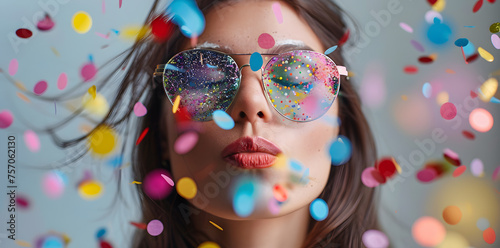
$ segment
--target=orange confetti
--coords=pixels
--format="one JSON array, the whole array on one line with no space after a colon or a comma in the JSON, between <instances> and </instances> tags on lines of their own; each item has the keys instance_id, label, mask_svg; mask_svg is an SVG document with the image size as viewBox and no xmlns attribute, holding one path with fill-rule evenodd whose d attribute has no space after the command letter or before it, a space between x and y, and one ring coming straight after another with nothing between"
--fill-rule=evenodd
<instances>
[{"instance_id":1,"label":"orange confetti","mask_svg":"<svg viewBox=\"0 0 500 248\"><path fill-rule=\"evenodd\" d=\"M19 92L16 93L18 97L28 103L30 103L29 97L28 99L26 96Z\"/></svg>"},{"instance_id":2,"label":"orange confetti","mask_svg":"<svg viewBox=\"0 0 500 248\"><path fill-rule=\"evenodd\" d=\"M493 229L490 227L483 231L483 238L487 244L492 244L494 243L496 239L496 235L494 229Z\"/></svg>"},{"instance_id":3,"label":"orange confetti","mask_svg":"<svg viewBox=\"0 0 500 248\"><path fill-rule=\"evenodd\" d=\"M462 165L458 167L454 170L452 175L454 176L452 177L457 177L461 175L462 174L466 171L466 166L464 165Z\"/></svg>"},{"instance_id":4,"label":"orange confetti","mask_svg":"<svg viewBox=\"0 0 500 248\"><path fill-rule=\"evenodd\" d=\"M209 221L210 223L220 230L223 231L223 229L218 225L211 221Z\"/></svg>"},{"instance_id":5,"label":"orange confetti","mask_svg":"<svg viewBox=\"0 0 500 248\"><path fill-rule=\"evenodd\" d=\"M455 71L451 69L446 69L446 71L444 72L451 74L455 74Z\"/></svg>"},{"instance_id":6,"label":"orange confetti","mask_svg":"<svg viewBox=\"0 0 500 248\"><path fill-rule=\"evenodd\" d=\"M140 229L141 229L145 230L147 227L147 225L143 223L131 222L129 223L131 224Z\"/></svg>"}]
</instances>

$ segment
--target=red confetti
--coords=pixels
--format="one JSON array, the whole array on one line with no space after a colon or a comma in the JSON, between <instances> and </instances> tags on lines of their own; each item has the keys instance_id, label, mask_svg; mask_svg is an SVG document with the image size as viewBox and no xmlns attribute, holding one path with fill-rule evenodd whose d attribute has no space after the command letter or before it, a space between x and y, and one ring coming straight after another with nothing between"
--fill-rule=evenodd
<instances>
[{"instance_id":1,"label":"red confetti","mask_svg":"<svg viewBox=\"0 0 500 248\"><path fill-rule=\"evenodd\" d=\"M473 8L473 13L475 13L482 7L483 1L484 0L481 0L477 1Z\"/></svg>"},{"instance_id":2,"label":"red confetti","mask_svg":"<svg viewBox=\"0 0 500 248\"><path fill-rule=\"evenodd\" d=\"M445 149L443 153L445 160L452 164L456 166L459 166L461 163L461 161L458 155L453 151L449 149Z\"/></svg>"},{"instance_id":3,"label":"red confetti","mask_svg":"<svg viewBox=\"0 0 500 248\"><path fill-rule=\"evenodd\" d=\"M462 131L463 136L467 138L467 139L474 140L475 138L474 132L473 134L472 132L465 130Z\"/></svg>"},{"instance_id":4,"label":"red confetti","mask_svg":"<svg viewBox=\"0 0 500 248\"><path fill-rule=\"evenodd\" d=\"M144 229L144 231L147 227L147 224L141 223L131 222L129 223L140 229Z\"/></svg>"},{"instance_id":5,"label":"red confetti","mask_svg":"<svg viewBox=\"0 0 500 248\"><path fill-rule=\"evenodd\" d=\"M411 66L408 66L404 67L404 72L408 74L414 74L418 72L418 67L410 65Z\"/></svg>"},{"instance_id":6,"label":"red confetti","mask_svg":"<svg viewBox=\"0 0 500 248\"><path fill-rule=\"evenodd\" d=\"M378 170L375 170L371 171L371 174L374 179L380 184L382 184L386 183L387 180L386 179L384 176L382 176Z\"/></svg>"},{"instance_id":7,"label":"red confetti","mask_svg":"<svg viewBox=\"0 0 500 248\"><path fill-rule=\"evenodd\" d=\"M436 0L427 0L428 3L432 6L438 1Z\"/></svg>"},{"instance_id":8,"label":"red confetti","mask_svg":"<svg viewBox=\"0 0 500 248\"><path fill-rule=\"evenodd\" d=\"M31 37L33 33L29 30L24 28L19 28L21 29L16 30L16 35L21 38L26 38L24 39Z\"/></svg>"},{"instance_id":9,"label":"red confetti","mask_svg":"<svg viewBox=\"0 0 500 248\"><path fill-rule=\"evenodd\" d=\"M437 174L435 170L431 168L426 168L428 169L424 169L418 172L417 175L416 174L418 180L424 183L426 183L430 182L436 178Z\"/></svg>"},{"instance_id":10,"label":"red confetti","mask_svg":"<svg viewBox=\"0 0 500 248\"><path fill-rule=\"evenodd\" d=\"M471 98L473 98L473 99L477 97L478 96L477 93L471 90L470 93Z\"/></svg>"},{"instance_id":11,"label":"red confetti","mask_svg":"<svg viewBox=\"0 0 500 248\"><path fill-rule=\"evenodd\" d=\"M425 56L421 56L423 57L419 57L418 61L425 64L430 63L432 63L434 60L432 58Z\"/></svg>"},{"instance_id":12,"label":"red confetti","mask_svg":"<svg viewBox=\"0 0 500 248\"><path fill-rule=\"evenodd\" d=\"M102 240L100 242L100 248L113 248L111 244L106 241Z\"/></svg>"},{"instance_id":13,"label":"red confetti","mask_svg":"<svg viewBox=\"0 0 500 248\"><path fill-rule=\"evenodd\" d=\"M396 172L396 166L394 161L392 158L388 157L389 158L384 158L379 161L376 165L375 167L383 177L388 178L392 177Z\"/></svg>"},{"instance_id":14,"label":"red confetti","mask_svg":"<svg viewBox=\"0 0 500 248\"><path fill-rule=\"evenodd\" d=\"M479 56L479 55L480 54L476 53L470 56L466 59L466 62L470 63L476 60Z\"/></svg>"},{"instance_id":15,"label":"red confetti","mask_svg":"<svg viewBox=\"0 0 500 248\"><path fill-rule=\"evenodd\" d=\"M341 38L338 43L338 46L341 46L348 40L350 33L349 29L348 29Z\"/></svg>"},{"instance_id":16,"label":"red confetti","mask_svg":"<svg viewBox=\"0 0 500 248\"><path fill-rule=\"evenodd\" d=\"M16 204L20 206L22 208L27 208L29 206L29 202L27 198L18 195L17 197L16 195Z\"/></svg>"},{"instance_id":17,"label":"red confetti","mask_svg":"<svg viewBox=\"0 0 500 248\"><path fill-rule=\"evenodd\" d=\"M174 115L176 119L177 123L188 122L186 121L191 121L191 118L189 113L188 112L186 107L179 107L177 111Z\"/></svg>"},{"instance_id":18,"label":"red confetti","mask_svg":"<svg viewBox=\"0 0 500 248\"><path fill-rule=\"evenodd\" d=\"M426 169L431 169L435 171L436 175L436 177L438 177L442 176L445 171L444 165L442 163L436 162L430 162L432 163L428 163L423 167Z\"/></svg>"},{"instance_id":19,"label":"red confetti","mask_svg":"<svg viewBox=\"0 0 500 248\"><path fill-rule=\"evenodd\" d=\"M440 109L440 113L443 118L447 120L449 120L453 119L457 115L457 111L456 107L453 103L449 102L445 102L447 103L442 104Z\"/></svg>"},{"instance_id":20,"label":"red confetti","mask_svg":"<svg viewBox=\"0 0 500 248\"><path fill-rule=\"evenodd\" d=\"M168 21L166 16L164 15L160 15L153 20L150 25L151 27L151 32L154 36L155 40L158 42L162 42L168 39L171 35L173 31L174 27L174 25L169 21Z\"/></svg>"},{"instance_id":21,"label":"red confetti","mask_svg":"<svg viewBox=\"0 0 500 248\"><path fill-rule=\"evenodd\" d=\"M137 140L136 143L137 146L142 140L148 132L149 131L149 127L147 127L141 134Z\"/></svg>"},{"instance_id":22,"label":"red confetti","mask_svg":"<svg viewBox=\"0 0 500 248\"><path fill-rule=\"evenodd\" d=\"M483 238L485 242L489 244L493 244L494 243L496 239L496 235L494 229L493 229L490 227L483 231Z\"/></svg>"},{"instance_id":23,"label":"red confetti","mask_svg":"<svg viewBox=\"0 0 500 248\"><path fill-rule=\"evenodd\" d=\"M460 165L462 166L457 167L454 171L452 175L454 176L452 177L457 177L464 173L465 172L467 168L466 167L465 165Z\"/></svg>"},{"instance_id":24,"label":"red confetti","mask_svg":"<svg viewBox=\"0 0 500 248\"><path fill-rule=\"evenodd\" d=\"M496 0L488 0L488 2L493 3L495 3Z\"/></svg>"}]
</instances>

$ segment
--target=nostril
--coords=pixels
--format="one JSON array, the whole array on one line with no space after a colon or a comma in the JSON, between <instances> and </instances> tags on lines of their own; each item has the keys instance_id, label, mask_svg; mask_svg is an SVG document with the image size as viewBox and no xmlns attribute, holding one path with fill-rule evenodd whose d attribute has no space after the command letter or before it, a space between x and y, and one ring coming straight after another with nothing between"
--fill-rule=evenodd
<instances>
[{"instance_id":1,"label":"nostril","mask_svg":"<svg viewBox=\"0 0 500 248\"><path fill-rule=\"evenodd\" d=\"M240 118L244 118L245 117L245 113L244 112L240 112L239 114Z\"/></svg>"},{"instance_id":2,"label":"nostril","mask_svg":"<svg viewBox=\"0 0 500 248\"><path fill-rule=\"evenodd\" d=\"M257 115L258 115L261 119L264 115L260 110Z\"/></svg>"}]
</instances>

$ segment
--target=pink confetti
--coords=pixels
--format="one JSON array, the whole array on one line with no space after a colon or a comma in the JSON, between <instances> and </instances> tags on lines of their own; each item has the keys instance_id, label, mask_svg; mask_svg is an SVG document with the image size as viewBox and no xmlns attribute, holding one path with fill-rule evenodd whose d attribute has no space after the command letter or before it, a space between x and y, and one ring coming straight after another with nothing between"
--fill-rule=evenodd
<instances>
[{"instance_id":1,"label":"pink confetti","mask_svg":"<svg viewBox=\"0 0 500 248\"><path fill-rule=\"evenodd\" d=\"M148 173L145 177L142 183L143 189L147 196L154 200L159 200L163 199L168 196L171 192L173 188L171 184L167 182L164 176L171 178L170 173L164 169L157 169Z\"/></svg>"},{"instance_id":2,"label":"pink confetti","mask_svg":"<svg viewBox=\"0 0 500 248\"><path fill-rule=\"evenodd\" d=\"M119 0L119 8L121 8L122 4L122 0Z\"/></svg>"},{"instance_id":3,"label":"pink confetti","mask_svg":"<svg viewBox=\"0 0 500 248\"><path fill-rule=\"evenodd\" d=\"M450 163L456 166L459 166L461 163L460 159L458 154L452 150L448 148L445 148L443 151L443 157Z\"/></svg>"},{"instance_id":4,"label":"pink confetti","mask_svg":"<svg viewBox=\"0 0 500 248\"><path fill-rule=\"evenodd\" d=\"M372 188L378 186L379 184L378 179L377 181L373 175L374 174L373 172L377 170L373 167L369 167L365 169L364 169L361 176L361 180L365 186Z\"/></svg>"},{"instance_id":5,"label":"pink confetti","mask_svg":"<svg viewBox=\"0 0 500 248\"><path fill-rule=\"evenodd\" d=\"M258 38L258 43L260 47L264 49L268 49L272 48L275 44L275 40L274 39L270 34L266 33L262 33Z\"/></svg>"},{"instance_id":6,"label":"pink confetti","mask_svg":"<svg viewBox=\"0 0 500 248\"><path fill-rule=\"evenodd\" d=\"M42 31L47 31L53 28L55 24L52 20L48 14L46 14L44 19L40 20L37 24L37 28Z\"/></svg>"},{"instance_id":7,"label":"pink confetti","mask_svg":"<svg viewBox=\"0 0 500 248\"><path fill-rule=\"evenodd\" d=\"M447 102L442 105L441 106L440 111L441 115L444 119L449 120L454 119L457 114L457 110L454 104L450 102Z\"/></svg>"},{"instance_id":8,"label":"pink confetti","mask_svg":"<svg viewBox=\"0 0 500 248\"><path fill-rule=\"evenodd\" d=\"M44 175L42 183L42 187L45 194L49 197L54 199L60 197L64 191L64 181L60 174L55 172L49 172Z\"/></svg>"},{"instance_id":9,"label":"pink confetti","mask_svg":"<svg viewBox=\"0 0 500 248\"><path fill-rule=\"evenodd\" d=\"M40 148L40 142L38 137L36 134L36 133L31 130L27 130L24 134L24 140L26 144L26 145L31 152L38 152Z\"/></svg>"},{"instance_id":10,"label":"pink confetti","mask_svg":"<svg viewBox=\"0 0 500 248\"><path fill-rule=\"evenodd\" d=\"M16 59L12 59L9 64L8 71L8 72L10 76L14 76L17 72L18 68L18 60Z\"/></svg>"},{"instance_id":11,"label":"pink confetti","mask_svg":"<svg viewBox=\"0 0 500 248\"><path fill-rule=\"evenodd\" d=\"M88 63L84 65L81 70L81 75L84 80L84 82L87 82L93 79L97 72L97 69L93 63Z\"/></svg>"},{"instance_id":12,"label":"pink confetti","mask_svg":"<svg viewBox=\"0 0 500 248\"><path fill-rule=\"evenodd\" d=\"M137 102L134 106L134 114L139 117L141 117L145 115L146 115L147 111L146 107L140 102Z\"/></svg>"},{"instance_id":13,"label":"pink confetti","mask_svg":"<svg viewBox=\"0 0 500 248\"><path fill-rule=\"evenodd\" d=\"M268 209L271 213L271 214L275 215L279 214L280 208L280 206L277 200L272 197L271 197L268 204Z\"/></svg>"},{"instance_id":14,"label":"pink confetti","mask_svg":"<svg viewBox=\"0 0 500 248\"><path fill-rule=\"evenodd\" d=\"M480 159L476 158L471 161L471 172L474 176L478 177L482 176L484 168L483 162Z\"/></svg>"},{"instance_id":15,"label":"pink confetti","mask_svg":"<svg viewBox=\"0 0 500 248\"><path fill-rule=\"evenodd\" d=\"M389 240L387 236L382 232L374 229L370 229L363 233L362 238L363 244L368 248L385 248L389 246Z\"/></svg>"},{"instance_id":16,"label":"pink confetti","mask_svg":"<svg viewBox=\"0 0 500 248\"><path fill-rule=\"evenodd\" d=\"M109 39L109 32L108 35L105 35L101 33L97 32L95 32L95 34L103 38L108 39Z\"/></svg>"},{"instance_id":17,"label":"pink confetti","mask_svg":"<svg viewBox=\"0 0 500 248\"><path fill-rule=\"evenodd\" d=\"M279 24L283 23L283 18L281 10L281 6L279 2L276 2L272 4L272 8L275 16Z\"/></svg>"},{"instance_id":18,"label":"pink confetti","mask_svg":"<svg viewBox=\"0 0 500 248\"><path fill-rule=\"evenodd\" d=\"M498 179L499 179L500 175L500 166L498 166L494 171L492 175L492 180L495 181Z\"/></svg>"},{"instance_id":19,"label":"pink confetti","mask_svg":"<svg viewBox=\"0 0 500 248\"><path fill-rule=\"evenodd\" d=\"M500 37L496 34L492 34L491 36L491 40L492 44L496 49L500 49Z\"/></svg>"},{"instance_id":20,"label":"pink confetti","mask_svg":"<svg viewBox=\"0 0 500 248\"><path fill-rule=\"evenodd\" d=\"M102 13L105 14L105 0L102 0Z\"/></svg>"},{"instance_id":21,"label":"pink confetti","mask_svg":"<svg viewBox=\"0 0 500 248\"><path fill-rule=\"evenodd\" d=\"M17 195L16 198L16 203L20 208L25 209L29 207L29 199L26 197L21 195Z\"/></svg>"},{"instance_id":22,"label":"pink confetti","mask_svg":"<svg viewBox=\"0 0 500 248\"><path fill-rule=\"evenodd\" d=\"M161 221L157 220L153 220L148 223L147 228L148 233L152 236L156 236L160 235L163 231L164 227ZM121 3L121 0L120 1Z\"/></svg>"},{"instance_id":23,"label":"pink confetti","mask_svg":"<svg viewBox=\"0 0 500 248\"><path fill-rule=\"evenodd\" d=\"M435 170L431 168L427 168L418 172L417 175L416 174L418 180L424 183L426 183L430 182L436 178L437 176L437 174Z\"/></svg>"},{"instance_id":24,"label":"pink confetti","mask_svg":"<svg viewBox=\"0 0 500 248\"><path fill-rule=\"evenodd\" d=\"M184 154L190 151L197 143L198 139L198 135L197 133L193 131L189 131L189 132L184 133L177 138L174 144L174 150L179 154Z\"/></svg>"},{"instance_id":25,"label":"pink confetti","mask_svg":"<svg viewBox=\"0 0 500 248\"><path fill-rule=\"evenodd\" d=\"M161 175L170 186L174 186L174 181L169 177L163 174L161 174Z\"/></svg>"},{"instance_id":26,"label":"pink confetti","mask_svg":"<svg viewBox=\"0 0 500 248\"><path fill-rule=\"evenodd\" d=\"M41 95L46 91L48 87L48 83L46 81L42 80L35 84L33 92L37 95Z\"/></svg>"},{"instance_id":27,"label":"pink confetti","mask_svg":"<svg viewBox=\"0 0 500 248\"><path fill-rule=\"evenodd\" d=\"M413 40L410 41L410 42L417 51L424 52L425 50L423 46L417 41Z\"/></svg>"},{"instance_id":28,"label":"pink confetti","mask_svg":"<svg viewBox=\"0 0 500 248\"><path fill-rule=\"evenodd\" d=\"M453 177L457 177L461 175L462 174L466 171L466 166L464 165L460 165L462 166L458 166L453 172L452 175Z\"/></svg>"},{"instance_id":29,"label":"pink confetti","mask_svg":"<svg viewBox=\"0 0 500 248\"><path fill-rule=\"evenodd\" d=\"M67 85L68 77L67 79L67 74L63 72L63 73L60 74L57 81L57 85L58 89L63 90Z\"/></svg>"},{"instance_id":30,"label":"pink confetti","mask_svg":"<svg viewBox=\"0 0 500 248\"><path fill-rule=\"evenodd\" d=\"M3 110L1 111L0 112L0 129L4 129L9 127L13 122L13 117L12 113L8 110Z\"/></svg>"},{"instance_id":31,"label":"pink confetti","mask_svg":"<svg viewBox=\"0 0 500 248\"><path fill-rule=\"evenodd\" d=\"M412 27L407 24L403 22L400 22L399 24L401 28L405 31L409 33L413 33L413 31Z\"/></svg>"}]
</instances>

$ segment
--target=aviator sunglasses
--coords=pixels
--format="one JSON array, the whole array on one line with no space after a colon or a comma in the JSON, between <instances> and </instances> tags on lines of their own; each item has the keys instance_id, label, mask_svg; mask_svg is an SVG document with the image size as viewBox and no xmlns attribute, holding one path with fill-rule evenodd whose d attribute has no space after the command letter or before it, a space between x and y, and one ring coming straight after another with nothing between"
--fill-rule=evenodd
<instances>
[{"instance_id":1,"label":"aviator sunglasses","mask_svg":"<svg viewBox=\"0 0 500 248\"><path fill-rule=\"evenodd\" d=\"M340 75L347 75L345 67L337 66L329 57L324 54L308 50L297 50L278 54L261 54L265 55L273 55L261 70L263 90L267 100L280 115L290 120L298 122L305 122L317 119L324 115L331 106L339 93L340 81ZM231 55L253 55L251 54L230 54L208 49L191 49L176 54L165 64L158 64L154 74L154 78L163 82L164 89L172 105L176 98L180 97L179 108L184 108L194 121L210 121L215 110L227 110L233 101L239 89L241 81L241 72L242 68L251 64L246 64L239 67Z\"/></svg>"}]
</instances>

